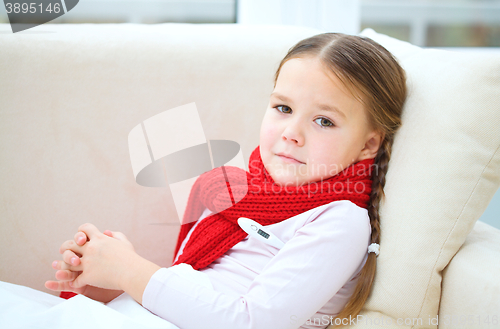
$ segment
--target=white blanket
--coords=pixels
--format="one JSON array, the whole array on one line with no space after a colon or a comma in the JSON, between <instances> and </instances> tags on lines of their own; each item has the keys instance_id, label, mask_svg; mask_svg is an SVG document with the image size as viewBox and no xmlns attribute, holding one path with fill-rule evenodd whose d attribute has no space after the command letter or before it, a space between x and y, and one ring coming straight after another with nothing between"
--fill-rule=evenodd
<instances>
[{"instance_id":1,"label":"white blanket","mask_svg":"<svg viewBox=\"0 0 500 329\"><path fill-rule=\"evenodd\" d=\"M129 295L125 293L105 305L82 295L78 295L67 300L30 288L0 281L0 328L5 329L21 328L26 329L30 328L64 329L68 328L75 329L79 328L86 329L102 328L107 329L112 328L149 329L153 328L170 329L179 329L178 327L146 310Z\"/></svg>"},{"instance_id":2,"label":"white blanket","mask_svg":"<svg viewBox=\"0 0 500 329\"><path fill-rule=\"evenodd\" d=\"M124 293L107 304L95 301L82 295L77 295L67 300L28 287L0 281L0 329L28 328L67 329L122 328L129 329L181 329L175 325L155 315L144 308L129 295ZM169 269L193 282L213 289L211 282L202 272L196 271L189 265L183 263L170 267Z\"/></svg>"}]
</instances>

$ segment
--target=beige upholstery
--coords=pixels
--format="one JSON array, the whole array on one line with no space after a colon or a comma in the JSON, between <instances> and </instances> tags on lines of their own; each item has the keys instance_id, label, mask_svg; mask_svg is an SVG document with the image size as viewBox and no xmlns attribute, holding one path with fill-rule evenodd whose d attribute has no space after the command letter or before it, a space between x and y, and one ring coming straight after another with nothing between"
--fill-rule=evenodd
<instances>
[{"instance_id":1,"label":"beige upholstery","mask_svg":"<svg viewBox=\"0 0 500 329\"><path fill-rule=\"evenodd\" d=\"M128 152L127 137L130 131L142 121L168 109L195 102L199 113L206 138L234 140L241 145L245 162L258 143L259 128L272 88L273 76L280 60L297 41L323 31L294 27L186 24L154 25L118 24L45 25L36 31L11 34L9 25L0 24L0 234L0 280L25 285L44 291L43 283L55 274L49 263L59 258L58 249L63 241L71 238L82 223L92 222L100 229L120 230L129 237L139 254L163 266L170 266L179 223L170 191L165 188L146 188L135 183ZM395 324L382 327L405 327L396 324L397 319L421 318L425 328L429 318L463 312L487 314L500 308L499 293L485 294L484 286L499 292L500 286L492 272L500 254L497 230L481 222L473 226L500 184L500 75L500 58L425 50L367 31L365 32L394 52L408 72L409 97L403 118L403 125L396 138L386 186L387 201L382 205L382 239L376 279L373 292L362 313L365 317L390 319ZM356 328L374 328L360 320ZM477 281L466 290L462 285L470 281Z\"/></svg>"},{"instance_id":2,"label":"beige upholstery","mask_svg":"<svg viewBox=\"0 0 500 329\"><path fill-rule=\"evenodd\" d=\"M500 252L500 231L482 222L477 222L473 229L460 249L443 273L442 292L439 313L441 328L459 329L486 328L500 328L500 286L499 282L500 264L499 260Z\"/></svg>"}]
</instances>

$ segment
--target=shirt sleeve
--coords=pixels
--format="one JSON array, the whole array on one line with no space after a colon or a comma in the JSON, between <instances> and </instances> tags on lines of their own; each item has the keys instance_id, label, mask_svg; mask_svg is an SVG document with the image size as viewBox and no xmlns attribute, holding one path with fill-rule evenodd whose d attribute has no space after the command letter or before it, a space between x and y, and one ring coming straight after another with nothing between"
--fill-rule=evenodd
<instances>
[{"instance_id":1,"label":"shirt sleeve","mask_svg":"<svg viewBox=\"0 0 500 329\"><path fill-rule=\"evenodd\" d=\"M355 273L366 255L370 234L369 218L365 209L354 206L345 207L345 206L327 208L319 213L314 220L301 227L279 252L274 256L250 285L245 295L238 296L225 294L196 283L175 273L168 268L159 269L151 278L143 294L143 306L157 315L173 323L183 329L194 328L226 328L230 329L245 328L273 329L298 328L328 302Z\"/></svg>"}]
</instances>

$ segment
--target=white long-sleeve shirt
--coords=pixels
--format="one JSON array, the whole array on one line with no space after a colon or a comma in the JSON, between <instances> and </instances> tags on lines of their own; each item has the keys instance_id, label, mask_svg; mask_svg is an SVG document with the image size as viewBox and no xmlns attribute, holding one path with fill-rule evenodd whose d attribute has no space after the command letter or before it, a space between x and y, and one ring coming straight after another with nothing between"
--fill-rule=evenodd
<instances>
[{"instance_id":1,"label":"white long-sleeve shirt","mask_svg":"<svg viewBox=\"0 0 500 329\"><path fill-rule=\"evenodd\" d=\"M207 267L196 271L189 267L201 280L194 279L190 276L182 275L174 269L182 264L158 270L151 278L143 294L143 307L183 329L200 328L236 329L241 328L275 329L284 328L324 328L331 324L331 316L337 315L348 301L356 285L359 272L366 261L371 229L367 210L343 199L320 206L275 224L267 225L266 229L286 243L281 250L262 242L254 237L248 236ZM183 242L176 258L180 255L192 231L193 227ZM196 225L212 213L207 208ZM203 280L211 282L203 285Z\"/></svg>"}]
</instances>

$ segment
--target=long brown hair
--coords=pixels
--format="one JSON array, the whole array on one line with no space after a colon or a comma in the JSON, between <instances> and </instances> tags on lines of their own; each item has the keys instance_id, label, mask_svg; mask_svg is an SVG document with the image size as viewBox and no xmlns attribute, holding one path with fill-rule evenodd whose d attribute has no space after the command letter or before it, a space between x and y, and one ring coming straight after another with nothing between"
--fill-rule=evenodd
<instances>
[{"instance_id":1,"label":"long brown hair","mask_svg":"<svg viewBox=\"0 0 500 329\"><path fill-rule=\"evenodd\" d=\"M280 63L275 75L274 82L275 87L281 69L284 63L292 58L316 57L339 78L357 99L363 103L371 128L381 134L382 141L374 160L375 169L372 174L373 181L369 204L367 208L371 226L371 243L380 243L380 227L379 204L385 196L384 191L385 180L391 153L394 136L401 123L402 108L406 97L406 74L394 56L382 46L368 38L337 33L324 33L302 40L291 48ZM354 317L358 315L370 294L376 271L376 254L369 253L366 263L360 272L357 284L351 297L343 309L335 318L342 322L344 318Z\"/></svg>"}]
</instances>

